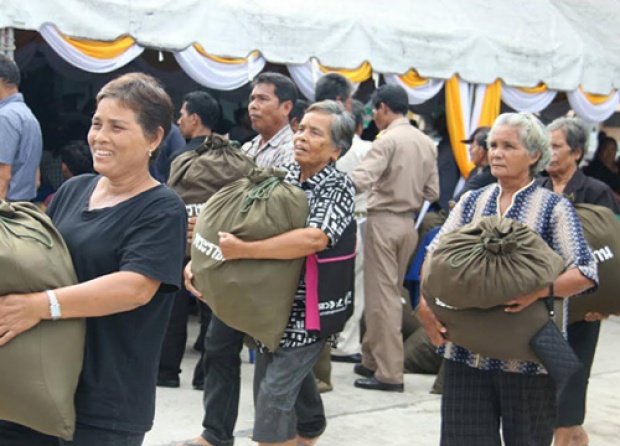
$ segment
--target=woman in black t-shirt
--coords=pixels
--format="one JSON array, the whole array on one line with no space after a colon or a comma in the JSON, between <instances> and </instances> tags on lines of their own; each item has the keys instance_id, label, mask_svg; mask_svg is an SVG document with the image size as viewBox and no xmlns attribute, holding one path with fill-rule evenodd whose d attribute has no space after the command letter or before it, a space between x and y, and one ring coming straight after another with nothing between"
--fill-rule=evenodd
<instances>
[{"instance_id":1,"label":"woman in black t-shirt","mask_svg":"<svg viewBox=\"0 0 620 446\"><path fill-rule=\"evenodd\" d=\"M173 110L171 100L156 80L144 74L132 73L120 77L105 85L97 96L97 106L88 135L94 166L99 175L84 175L73 178L60 188L47 210L53 222L65 239L75 267L79 284L46 292L6 296L0 299L0 332L7 333L0 340L0 346L45 319L88 318L84 364L75 398L77 422L74 440L69 442L49 437L38 437L32 433L17 434L13 430L14 445L47 444L81 446L95 446L109 444L141 445L154 417L155 387L159 355L171 308L173 294L180 286L186 235L186 214L184 205L174 193L151 177L148 168L162 140L170 129Z\"/></svg>"}]
</instances>

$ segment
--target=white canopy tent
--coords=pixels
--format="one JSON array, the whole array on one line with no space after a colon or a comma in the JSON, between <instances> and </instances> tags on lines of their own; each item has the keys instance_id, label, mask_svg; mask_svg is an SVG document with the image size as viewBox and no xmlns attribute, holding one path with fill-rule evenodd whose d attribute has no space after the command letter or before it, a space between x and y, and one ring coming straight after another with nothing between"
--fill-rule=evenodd
<instances>
[{"instance_id":1,"label":"white canopy tent","mask_svg":"<svg viewBox=\"0 0 620 446\"><path fill-rule=\"evenodd\" d=\"M469 83L489 84L499 78L508 86L533 87L543 81L550 90L572 91L580 87L588 93L607 94L620 86L620 53L614 50L620 46L620 30L615 21L620 14L620 0L392 0L385 2L368 0L122 0L0 0L0 28L9 27L37 31L45 24L54 24L64 35L85 39L111 41L123 35L130 35L143 47L180 51L197 43L210 54L227 57L246 57L257 49L269 62L303 64L315 56L323 66L353 69L367 60L375 72L402 74L413 68L423 77L448 79L455 74Z\"/></svg>"}]
</instances>

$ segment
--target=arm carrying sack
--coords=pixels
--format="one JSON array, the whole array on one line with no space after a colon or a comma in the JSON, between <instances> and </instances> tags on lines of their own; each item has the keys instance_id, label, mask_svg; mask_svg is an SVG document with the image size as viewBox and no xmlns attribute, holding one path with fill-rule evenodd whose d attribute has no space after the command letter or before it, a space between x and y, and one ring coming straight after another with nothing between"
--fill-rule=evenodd
<instances>
[{"instance_id":1,"label":"arm carrying sack","mask_svg":"<svg viewBox=\"0 0 620 446\"><path fill-rule=\"evenodd\" d=\"M549 297L544 299L549 316L549 320L532 338L529 343L532 349L553 380L555 381L557 395L561 392L569 380L583 365L557 326L553 321L554 315L554 308L553 304L554 298L553 286L551 284Z\"/></svg>"},{"instance_id":2,"label":"arm carrying sack","mask_svg":"<svg viewBox=\"0 0 620 446\"><path fill-rule=\"evenodd\" d=\"M0 419L17 423L46 434L72 440L75 424L75 412L73 400L83 362L85 323L82 318L56 321L43 321L31 329L19 335L0 349ZM70 255L64 242L49 218L31 203L10 203L0 200L0 251L0 296L15 293L37 292L75 284L77 280Z\"/></svg>"},{"instance_id":3,"label":"arm carrying sack","mask_svg":"<svg viewBox=\"0 0 620 446\"><path fill-rule=\"evenodd\" d=\"M620 222L615 214L606 207L588 204L574 204L576 212L581 222L585 237L597 263L599 278L599 286L595 292L579 296L574 296L569 299L568 316L569 323L584 320L585 314L589 312L598 312L604 315L620 313Z\"/></svg>"},{"instance_id":4,"label":"arm carrying sack","mask_svg":"<svg viewBox=\"0 0 620 446\"><path fill-rule=\"evenodd\" d=\"M460 310L477 308L486 309L502 304L518 296L549 286L564 269L564 260L547 245L535 232L525 225L511 219L492 216L483 218L443 236L425 264L422 292L425 297L439 300L448 306Z\"/></svg>"},{"instance_id":5,"label":"arm carrying sack","mask_svg":"<svg viewBox=\"0 0 620 446\"><path fill-rule=\"evenodd\" d=\"M305 227L309 210L307 199L303 190L283 181L285 173L279 170L255 168L246 177L223 188L206 203L197 220L191 249L192 267L195 285L218 318L231 327L258 339L272 352L277 347L288 322L304 259L284 260L262 259L246 259L226 261L219 250L219 231L229 232L245 241L264 240L291 230Z\"/></svg>"},{"instance_id":6,"label":"arm carrying sack","mask_svg":"<svg viewBox=\"0 0 620 446\"><path fill-rule=\"evenodd\" d=\"M307 331L318 332L322 338L342 331L347 321L353 313L354 307L355 262L357 234L357 222L353 219L343 233L335 246L306 257L305 279L306 283L306 313L305 326Z\"/></svg>"}]
</instances>

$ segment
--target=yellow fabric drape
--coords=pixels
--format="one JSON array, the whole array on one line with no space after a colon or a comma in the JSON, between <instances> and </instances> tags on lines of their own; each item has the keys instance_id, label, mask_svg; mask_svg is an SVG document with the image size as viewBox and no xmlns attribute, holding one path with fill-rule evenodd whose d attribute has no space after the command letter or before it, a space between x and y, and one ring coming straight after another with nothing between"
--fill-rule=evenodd
<instances>
[{"instance_id":1,"label":"yellow fabric drape","mask_svg":"<svg viewBox=\"0 0 620 446\"><path fill-rule=\"evenodd\" d=\"M466 130L462 114L462 110L458 76L455 75L445 83L446 107L446 116L451 146L453 151L454 156L462 176L467 178L474 165L470 160L467 151L467 146L461 141L469 137ZM486 90L480 117L480 119L476 126L491 126L499 114L500 109L501 91L501 83L499 80L488 85Z\"/></svg>"},{"instance_id":2,"label":"yellow fabric drape","mask_svg":"<svg viewBox=\"0 0 620 446\"><path fill-rule=\"evenodd\" d=\"M500 111L501 93L501 81L497 79L497 81L487 86L479 123L478 123L477 127L484 126L492 126L495 120L499 115Z\"/></svg>"},{"instance_id":3,"label":"yellow fabric drape","mask_svg":"<svg viewBox=\"0 0 620 446\"><path fill-rule=\"evenodd\" d=\"M59 33L62 38L80 52L88 56L99 59L114 59L116 58L128 50L131 46L135 44L135 40L127 35L112 42L107 42L86 40L67 37Z\"/></svg>"},{"instance_id":4,"label":"yellow fabric drape","mask_svg":"<svg viewBox=\"0 0 620 446\"><path fill-rule=\"evenodd\" d=\"M612 96L616 94L616 90L612 91L610 94L606 95L602 95L587 93L582 90L580 86L579 88L580 90L589 102L593 105L599 105L608 101Z\"/></svg>"},{"instance_id":5,"label":"yellow fabric drape","mask_svg":"<svg viewBox=\"0 0 620 446\"><path fill-rule=\"evenodd\" d=\"M372 67L368 62L364 62L361 66L356 69L348 70L350 69L335 69L319 65L320 70L326 73L335 72L340 74L348 78L351 82L360 83L366 81L372 77Z\"/></svg>"},{"instance_id":6,"label":"yellow fabric drape","mask_svg":"<svg viewBox=\"0 0 620 446\"><path fill-rule=\"evenodd\" d=\"M248 58L227 58L211 55L206 52L205 51L200 44L194 44L194 48L202 55L216 62L224 64L242 64L247 62ZM258 52L254 52L250 55L254 55Z\"/></svg>"},{"instance_id":7,"label":"yellow fabric drape","mask_svg":"<svg viewBox=\"0 0 620 446\"><path fill-rule=\"evenodd\" d=\"M430 79L426 78L420 77L416 70L411 70L404 75L399 76L400 80L406 85L411 88L418 88L428 83Z\"/></svg>"},{"instance_id":8,"label":"yellow fabric drape","mask_svg":"<svg viewBox=\"0 0 620 446\"><path fill-rule=\"evenodd\" d=\"M532 88L528 88L522 87L517 89L525 93L532 94L537 94L545 92L548 90L546 84L542 83L541 83L537 86Z\"/></svg>"}]
</instances>

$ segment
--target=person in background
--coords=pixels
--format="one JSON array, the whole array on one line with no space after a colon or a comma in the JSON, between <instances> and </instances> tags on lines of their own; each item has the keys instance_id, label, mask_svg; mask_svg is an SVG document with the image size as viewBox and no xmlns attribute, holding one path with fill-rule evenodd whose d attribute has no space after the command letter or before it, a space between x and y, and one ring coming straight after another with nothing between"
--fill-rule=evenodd
<instances>
[{"instance_id":1,"label":"person in background","mask_svg":"<svg viewBox=\"0 0 620 446\"><path fill-rule=\"evenodd\" d=\"M41 159L43 146L41 128L38 121L24 101L23 95L18 90L21 79L19 69L14 61L5 56L0 54L0 199L11 201L31 201L37 194L38 167Z\"/></svg>"},{"instance_id":2,"label":"person in background","mask_svg":"<svg viewBox=\"0 0 620 446\"><path fill-rule=\"evenodd\" d=\"M164 339L158 374L157 385L161 387L178 388L180 384L181 363L186 348L188 319L192 298L183 285L175 297L171 315ZM202 145L207 136L211 135L213 127L218 120L220 111L218 103L209 93L202 91L193 91L184 96L179 118L177 121L181 134L189 141L170 155L171 162L181 154L195 149ZM199 345L204 344L204 337L211 319L211 309L201 301L199 307L201 329L198 341ZM202 390L204 378L203 365L202 355L195 368L192 386L198 390ZM186 258L183 265L187 264L188 258Z\"/></svg>"},{"instance_id":3,"label":"person in background","mask_svg":"<svg viewBox=\"0 0 620 446\"><path fill-rule=\"evenodd\" d=\"M483 187L496 182L496 178L492 176L488 162L488 147L487 140L490 127L478 127L472 134L470 138L461 142L471 145L469 146L470 160L474 163L474 167L470 172L468 177L463 187L453 198L449 203L450 210L465 192Z\"/></svg>"},{"instance_id":4,"label":"person in background","mask_svg":"<svg viewBox=\"0 0 620 446\"><path fill-rule=\"evenodd\" d=\"M245 334L230 327L213 315L204 341L204 369L205 373L203 397L204 416L203 421L203 432L198 438L178 444L180 446L231 446L234 442L234 428L237 420L240 390L241 362L240 355ZM292 80L278 73L266 72L258 75L253 81L248 108L253 128L259 133L256 137L242 147L243 151L254 159L259 167L279 167L293 162L295 155L293 148L293 134L288 121L290 113L297 98L297 89ZM190 241L195 221L195 217L189 220L189 230Z\"/></svg>"},{"instance_id":5,"label":"person in background","mask_svg":"<svg viewBox=\"0 0 620 446\"><path fill-rule=\"evenodd\" d=\"M354 371L365 377L355 381L355 386L364 389L402 392L404 388L403 381L403 363L404 353L401 329L402 316L403 282L407 267L417 243L417 233L414 225L416 216L425 200L432 202L439 198L439 183L437 165L437 150L432 140L410 124L406 116L408 109L408 95L402 87L383 84L372 96L373 118L382 135L372 143L372 147L364 159L351 174L358 193L370 190L367 206L368 216L365 229L364 263L365 333L362 342L362 362L354 367Z\"/></svg>"},{"instance_id":6,"label":"person in background","mask_svg":"<svg viewBox=\"0 0 620 446\"><path fill-rule=\"evenodd\" d=\"M177 195L149 175L148 167L163 139L170 129L173 109L170 98L155 78L139 73L129 73L106 84L97 95L97 106L88 135L94 168L99 173L76 176L62 185L46 211L65 240L73 261L79 284L38 293L8 295L0 298L0 346L42 321L69 318L87 318L84 364L75 397L77 422L73 441L56 440L56 445L67 446L142 445L145 434L152 426L155 410L155 395L158 359L174 296L180 285L186 238L186 209ZM15 442L21 446L29 443Z\"/></svg>"},{"instance_id":7,"label":"person in background","mask_svg":"<svg viewBox=\"0 0 620 446\"><path fill-rule=\"evenodd\" d=\"M587 150L589 132L583 121L577 118L558 118L547 127L550 132L552 157L546 169L550 176L539 180L542 186L568 198L572 203L587 203L607 207L616 214L620 214L620 208L616 202L612 190L603 182L585 175L578 166ZM582 368L572 377L560 395L558 403L558 419L555 431L555 446L588 446L588 436L583 427L586 410L586 397L589 377L599 336L601 315L591 312L584 321L574 322L567 327L568 341L583 364Z\"/></svg>"},{"instance_id":8,"label":"person in background","mask_svg":"<svg viewBox=\"0 0 620 446\"><path fill-rule=\"evenodd\" d=\"M172 162L172 154L184 146L186 142L177 125L172 124L170 132L163 141L156 160L149 167L150 172L153 177L162 183L167 183L170 172L170 166Z\"/></svg>"},{"instance_id":9,"label":"person in background","mask_svg":"<svg viewBox=\"0 0 620 446\"><path fill-rule=\"evenodd\" d=\"M258 134L253 130L247 107L240 107L234 111L234 115L235 125L230 129L229 138L232 141L236 141L242 145L251 140Z\"/></svg>"},{"instance_id":10,"label":"person in background","mask_svg":"<svg viewBox=\"0 0 620 446\"><path fill-rule=\"evenodd\" d=\"M354 313L348 321L338 339L336 348L332 349L331 358L332 362L340 362L357 363L361 362L361 320L363 316L364 308L364 248L363 225L367 215L367 206L368 192L356 195L355 204L355 217L358 225L357 234L357 252L355 260L355 280L354 303ZM371 149L372 142L361 140L360 136L363 130L364 106L360 101L352 100L352 113L356 127L352 145L348 152L337 161L336 166L340 171L350 174L362 161Z\"/></svg>"},{"instance_id":11,"label":"person in background","mask_svg":"<svg viewBox=\"0 0 620 446\"><path fill-rule=\"evenodd\" d=\"M315 101L334 100L342 104L346 111L350 112L352 106L353 84L343 75L333 72L335 73L328 73L319 78L315 87Z\"/></svg>"},{"instance_id":12,"label":"person in background","mask_svg":"<svg viewBox=\"0 0 620 446\"><path fill-rule=\"evenodd\" d=\"M301 99L297 99L291 112L289 116L289 123L293 132L296 133L299 127L299 125L305 113L305 111L309 104L308 101Z\"/></svg>"},{"instance_id":13,"label":"person in background","mask_svg":"<svg viewBox=\"0 0 620 446\"><path fill-rule=\"evenodd\" d=\"M620 170L615 162L617 154L618 146L617 141L613 138L608 136L600 139L598 147L592 160L588 165L583 168L583 172L588 176L598 179L610 187L614 194L616 202L620 203Z\"/></svg>"},{"instance_id":14,"label":"person in background","mask_svg":"<svg viewBox=\"0 0 620 446\"><path fill-rule=\"evenodd\" d=\"M544 125L531 113L504 113L497 118L489 134L489 161L492 173L497 179L497 184L468 192L457 203L439 232L426 251L431 254L443 237L466 225L488 216L500 216L517 221L528 226L565 260L567 268L553 283L554 295L559 298L565 298L585 291L598 283L596 263L584 238L579 220L570 202L542 187L533 178L547 165L551 155L549 134ZM511 445L551 445L556 419L555 384L542 365L518 359L506 361L484 356L447 341L447 328L436 319L426 302L429 296L420 296L419 314L433 344L440 347L440 352L444 358L444 380L442 397L441 446L473 446L502 444ZM545 287L506 302L506 313L517 313L549 294L549 288Z\"/></svg>"}]
</instances>

